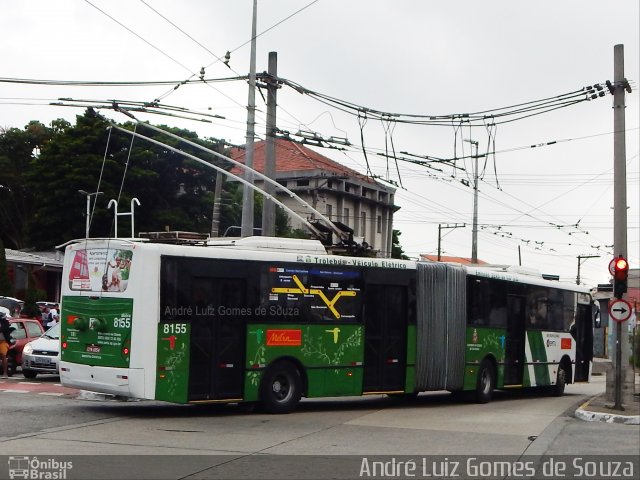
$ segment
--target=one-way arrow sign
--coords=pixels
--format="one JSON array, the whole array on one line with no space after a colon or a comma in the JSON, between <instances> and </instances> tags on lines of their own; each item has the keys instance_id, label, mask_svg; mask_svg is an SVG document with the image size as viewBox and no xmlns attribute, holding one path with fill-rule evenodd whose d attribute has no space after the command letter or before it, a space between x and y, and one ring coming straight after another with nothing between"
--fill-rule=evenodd
<instances>
[{"instance_id":1,"label":"one-way arrow sign","mask_svg":"<svg viewBox=\"0 0 640 480\"><path fill-rule=\"evenodd\" d=\"M611 318L617 322L623 322L629 319L632 312L632 308L630 303L622 299L617 299L610 302L609 305L609 314Z\"/></svg>"}]
</instances>

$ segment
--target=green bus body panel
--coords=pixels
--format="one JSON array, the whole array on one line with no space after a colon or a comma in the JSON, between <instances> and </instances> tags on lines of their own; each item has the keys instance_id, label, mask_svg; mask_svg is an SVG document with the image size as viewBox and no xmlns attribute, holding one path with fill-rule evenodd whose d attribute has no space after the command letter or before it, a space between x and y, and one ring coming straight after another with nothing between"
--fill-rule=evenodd
<instances>
[{"instance_id":1,"label":"green bus body panel","mask_svg":"<svg viewBox=\"0 0 640 480\"><path fill-rule=\"evenodd\" d=\"M362 391L362 365L364 353L363 330L362 325L332 323L324 325L252 324L247 327L245 395L245 400L250 401L259 399L259 387L265 367L280 358L295 359L303 366L307 377L308 388L306 397L339 396L360 395Z\"/></svg>"},{"instance_id":2,"label":"green bus body panel","mask_svg":"<svg viewBox=\"0 0 640 480\"><path fill-rule=\"evenodd\" d=\"M125 348L130 349L133 305L133 299L105 297L95 298L72 296L64 296L62 300L61 329L61 341L66 343L67 347L61 350L61 360L86 365L125 368L129 368L130 356L125 353Z\"/></svg>"},{"instance_id":3,"label":"green bus body panel","mask_svg":"<svg viewBox=\"0 0 640 480\"><path fill-rule=\"evenodd\" d=\"M498 364L497 379L497 387L503 386L503 367L505 355L505 342L506 334L504 329L498 328L468 327L466 333L466 365L464 379L464 390L475 390L476 386L478 368L482 360L488 356L493 356Z\"/></svg>"},{"instance_id":4,"label":"green bus body panel","mask_svg":"<svg viewBox=\"0 0 640 480\"><path fill-rule=\"evenodd\" d=\"M474 390L476 386L478 368L481 361L488 356L493 356L497 363L496 387L501 389L504 385L504 368L505 352L504 343L506 335L505 329L498 329L475 327L467 327L466 360L464 390ZM547 351L545 346L543 332L538 330L529 330L526 334L527 349L525 349L525 354L522 383L523 387L552 385L552 380L549 375ZM534 378L531 378L530 371L532 365Z\"/></svg>"},{"instance_id":5,"label":"green bus body panel","mask_svg":"<svg viewBox=\"0 0 640 480\"><path fill-rule=\"evenodd\" d=\"M409 325L407 332L407 345L406 364L405 387L405 391L409 393L413 392L415 387L415 366L416 362L417 340L416 325Z\"/></svg>"},{"instance_id":6,"label":"green bus body panel","mask_svg":"<svg viewBox=\"0 0 640 480\"><path fill-rule=\"evenodd\" d=\"M156 383L155 399L177 403L187 403L188 399L189 373L190 367L190 339L191 325L187 323L169 323L161 322L158 326Z\"/></svg>"},{"instance_id":7,"label":"green bus body panel","mask_svg":"<svg viewBox=\"0 0 640 480\"><path fill-rule=\"evenodd\" d=\"M550 385L549 370L547 364L547 353L544 342L542 331L534 330L527 331L527 339L530 351L531 351L531 358L526 358L526 363L533 363L534 365L535 385ZM529 386L533 384L530 378L528 378L528 374L525 374L526 380L525 386ZM529 369L525 368L525 372Z\"/></svg>"}]
</instances>

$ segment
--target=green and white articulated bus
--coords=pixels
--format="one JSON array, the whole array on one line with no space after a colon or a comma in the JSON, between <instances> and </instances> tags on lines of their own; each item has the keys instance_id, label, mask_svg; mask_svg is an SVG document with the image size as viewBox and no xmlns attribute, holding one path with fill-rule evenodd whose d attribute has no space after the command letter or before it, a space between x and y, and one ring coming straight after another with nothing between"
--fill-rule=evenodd
<instances>
[{"instance_id":1,"label":"green and white articulated bus","mask_svg":"<svg viewBox=\"0 0 640 480\"><path fill-rule=\"evenodd\" d=\"M171 244L133 239L82 239L67 245L63 282L60 374L63 385L121 396L181 403L234 402L259 402L267 412L282 413L294 410L301 397L355 396L374 394L407 395L436 390L467 393L481 403L490 401L494 389L541 387L562 395L566 383L588 381L592 348L592 302L587 289L497 267L469 267L439 263L328 255L319 241L251 237L238 240L222 239L194 244Z\"/></svg>"}]
</instances>

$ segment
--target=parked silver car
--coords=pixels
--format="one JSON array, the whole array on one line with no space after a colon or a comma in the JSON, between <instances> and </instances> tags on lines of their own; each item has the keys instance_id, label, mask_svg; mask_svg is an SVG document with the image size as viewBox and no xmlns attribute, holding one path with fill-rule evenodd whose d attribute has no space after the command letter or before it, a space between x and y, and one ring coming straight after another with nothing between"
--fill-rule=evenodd
<instances>
[{"instance_id":1,"label":"parked silver car","mask_svg":"<svg viewBox=\"0 0 640 480\"><path fill-rule=\"evenodd\" d=\"M25 378L35 378L38 373L59 374L60 344L60 322L49 329L39 338L28 343L24 348L22 354L22 372Z\"/></svg>"}]
</instances>

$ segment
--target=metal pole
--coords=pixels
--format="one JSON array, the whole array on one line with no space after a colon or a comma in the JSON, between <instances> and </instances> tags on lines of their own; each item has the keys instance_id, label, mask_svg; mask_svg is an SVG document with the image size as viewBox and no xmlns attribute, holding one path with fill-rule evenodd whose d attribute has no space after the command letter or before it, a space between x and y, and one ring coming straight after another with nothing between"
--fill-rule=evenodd
<instances>
[{"instance_id":1,"label":"metal pole","mask_svg":"<svg viewBox=\"0 0 640 480\"><path fill-rule=\"evenodd\" d=\"M245 165L250 168L253 168L255 126L255 99L256 77L256 32L257 10L257 0L253 0L253 7L252 31L251 44L249 86L247 127L245 153ZM241 236L244 237L253 235L254 198L253 189L248 185L244 185L243 194L243 202L241 232ZM244 177L247 182L253 185L254 179L252 171L247 169Z\"/></svg>"},{"instance_id":2,"label":"metal pole","mask_svg":"<svg viewBox=\"0 0 640 480\"><path fill-rule=\"evenodd\" d=\"M576 258L578 259L578 264L576 282L577 285L580 285L580 273L582 260L585 260L591 258L599 258L599 256L597 255L580 255Z\"/></svg>"},{"instance_id":3,"label":"metal pole","mask_svg":"<svg viewBox=\"0 0 640 480\"><path fill-rule=\"evenodd\" d=\"M111 199L108 204L107 208L109 209L113 204L114 208L114 220L115 230L114 232L115 234L114 238L118 238L118 203L115 199Z\"/></svg>"},{"instance_id":4,"label":"metal pole","mask_svg":"<svg viewBox=\"0 0 640 480\"><path fill-rule=\"evenodd\" d=\"M465 224L459 224L455 223L457 224L448 224L444 226L441 224L438 225L438 261L441 261L441 231L443 228L446 229L452 229L464 227L467 225Z\"/></svg>"},{"instance_id":5,"label":"metal pole","mask_svg":"<svg viewBox=\"0 0 640 480\"><path fill-rule=\"evenodd\" d=\"M84 190L78 190L78 192L86 196L86 219L85 234L85 238L89 238L90 229L91 209L91 205L90 200L91 196L96 196L95 202L97 201L97 196L103 193L102 191L92 192L88 192Z\"/></svg>"},{"instance_id":6,"label":"metal pole","mask_svg":"<svg viewBox=\"0 0 640 480\"><path fill-rule=\"evenodd\" d=\"M623 381L622 371L622 322L616 322L616 355L615 361L616 365L615 372L615 380L614 403L613 409L620 410L624 410L622 403L622 379Z\"/></svg>"},{"instance_id":7,"label":"metal pole","mask_svg":"<svg viewBox=\"0 0 640 480\"><path fill-rule=\"evenodd\" d=\"M224 180L224 176L221 172L217 172L214 190L214 203L213 205L212 216L211 237L218 237L219 235L220 214L221 208L221 199L222 185Z\"/></svg>"},{"instance_id":8,"label":"metal pole","mask_svg":"<svg viewBox=\"0 0 640 480\"><path fill-rule=\"evenodd\" d=\"M134 219L134 207L136 204L140 207L140 203L138 199L134 197L131 201L131 208L130 212L131 220L131 238L135 238Z\"/></svg>"},{"instance_id":9,"label":"metal pole","mask_svg":"<svg viewBox=\"0 0 640 480\"><path fill-rule=\"evenodd\" d=\"M90 194L86 194L86 221L85 238L89 238L90 220Z\"/></svg>"},{"instance_id":10,"label":"metal pole","mask_svg":"<svg viewBox=\"0 0 640 480\"><path fill-rule=\"evenodd\" d=\"M276 176L276 147L275 143L277 92L278 87L277 80L277 52L269 52L268 63L268 70L269 78L267 82L267 120L265 155L265 169L264 174L268 177L275 180ZM262 235L267 236L275 236L275 204L266 198L263 203L262 222ZM266 183L264 188L267 193L274 195L275 189L272 184Z\"/></svg>"}]
</instances>

